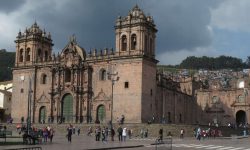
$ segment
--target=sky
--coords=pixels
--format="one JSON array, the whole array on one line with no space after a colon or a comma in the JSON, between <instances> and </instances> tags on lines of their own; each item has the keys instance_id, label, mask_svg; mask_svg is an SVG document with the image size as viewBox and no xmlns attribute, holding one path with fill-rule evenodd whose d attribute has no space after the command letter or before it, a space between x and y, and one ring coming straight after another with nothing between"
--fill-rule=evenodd
<instances>
[{"instance_id":1,"label":"sky","mask_svg":"<svg viewBox=\"0 0 250 150\"><path fill-rule=\"evenodd\" d=\"M115 47L115 42L114 23L118 16L126 16L131 9L137 4L144 11L145 15L152 16L158 30L156 40L156 59L160 60L159 64L170 65L174 65L178 64L188 56L202 56L217 57L223 55L236 57L245 61L249 55L250 41L250 0L0 0L0 49L5 49L8 51L15 51L15 45L14 41L19 31L23 31L31 26L36 21L40 28L45 30L51 33L54 45L53 50L56 53L61 51L67 44L70 36L74 34L79 45L87 51L94 48L99 49Z\"/></svg>"}]
</instances>

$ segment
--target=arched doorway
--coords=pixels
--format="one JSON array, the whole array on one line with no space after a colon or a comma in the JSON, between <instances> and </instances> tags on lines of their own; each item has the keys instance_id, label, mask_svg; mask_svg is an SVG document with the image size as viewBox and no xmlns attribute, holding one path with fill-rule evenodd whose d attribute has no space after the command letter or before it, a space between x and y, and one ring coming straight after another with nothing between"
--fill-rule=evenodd
<instances>
[{"instance_id":1,"label":"arched doorway","mask_svg":"<svg viewBox=\"0 0 250 150\"><path fill-rule=\"evenodd\" d=\"M62 104L62 116L61 120L62 119L61 121L66 123L73 122L73 98L71 94L67 94L63 97Z\"/></svg>"},{"instance_id":2,"label":"arched doorway","mask_svg":"<svg viewBox=\"0 0 250 150\"><path fill-rule=\"evenodd\" d=\"M101 123L102 122L106 121L105 120L106 115L105 114L105 109L104 105L99 105L101 106L98 106L97 110L97 114L96 121Z\"/></svg>"},{"instance_id":3,"label":"arched doorway","mask_svg":"<svg viewBox=\"0 0 250 150\"><path fill-rule=\"evenodd\" d=\"M245 125L246 121L246 115L245 111L241 110L239 110L236 114L236 124L239 125Z\"/></svg>"},{"instance_id":4,"label":"arched doorway","mask_svg":"<svg viewBox=\"0 0 250 150\"><path fill-rule=\"evenodd\" d=\"M39 115L39 122L41 123L45 123L46 119L46 108L47 107L43 106L41 108L40 106Z\"/></svg>"}]
</instances>

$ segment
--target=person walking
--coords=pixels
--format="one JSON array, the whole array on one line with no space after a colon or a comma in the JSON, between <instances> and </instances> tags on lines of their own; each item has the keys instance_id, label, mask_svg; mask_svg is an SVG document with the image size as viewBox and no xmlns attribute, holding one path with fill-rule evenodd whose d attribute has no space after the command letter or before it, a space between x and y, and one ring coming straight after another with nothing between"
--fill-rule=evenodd
<instances>
[{"instance_id":1,"label":"person walking","mask_svg":"<svg viewBox=\"0 0 250 150\"><path fill-rule=\"evenodd\" d=\"M163 131L162 127L159 131L159 142L162 142L163 140Z\"/></svg>"},{"instance_id":2,"label":"person walking","mask_svg":"<svg viewBox=\"0 0 250 150\"><path fill-rule=\"evenodd\" d=\"M67 136L68 140L68 142L72 143L70 142L72 141L72 137L73 129L71 123L70 125L67 130L68 130Z\"/></svg>"},{"instance_id":3,"label":"person walking","mask_svg":"<svg viewBox=\"0 0 250 150\"><path fill-rule=\"evenodd\" d=\"M103 127L102 134L102 142L105 142L106 137L105 133L106 131L105 132L105 127Z\"/></svg>"},{"instance_id":4,"label":"person walking","mask_svg":"<svg viewBox=\"0 0 250 150\"><path fill-rule=\"evenodd\" d=\"M111 141L114 141L115 132L114 128L111 128Z\"/></svg>"}]
</instances>

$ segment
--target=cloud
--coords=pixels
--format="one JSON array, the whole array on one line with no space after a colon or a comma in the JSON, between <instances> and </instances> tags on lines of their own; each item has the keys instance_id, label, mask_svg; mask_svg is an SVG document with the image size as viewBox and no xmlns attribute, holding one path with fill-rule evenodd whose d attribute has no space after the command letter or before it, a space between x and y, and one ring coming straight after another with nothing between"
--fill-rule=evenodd
<instances>
[{"instance_id":1,"label":"cloud","mask_svg":"<svg viewBox=\"0 0 250 150\"><path fill-rule=\"evenodd\" d=\"M213 37L212 36L212 32L209 27L211 19L211 14L210 10L215 8L219 5L219 1L194 0L185 1L181 0L170 1L172 0L166 1L161 0L156 3L152 4L151 8L152 14L157 14L153 16L159 30L157 38L158 42L158 48L160 53L164 53L166 51L177 51L185 49L189 51L193 51L198 47L206 47L211 45Z\"/></svg>"},{"instance_id":2,"label":"cloud","mask_svg":"<svg viewBox=\"0 0 250 150\"><path fill-rule=\"evenodd\" d=\"M209 51L214 39L213 28L215 24L211 24L211 13L219 7L223 6L224 1L210 0L190 0L186 1L180 0L154 0L142 1L107 0L103 1L93 0L76 0L72 1L68 0L44 0L40 1L28 0L25 1L19 2L14 5L12 2L8 4L3 2L0 8L3 7L0 12L0 20L4 20L4 23L0 23L0 48L5 48L14 51L15 47L14 41L20 28L23 32L26 27L30 27L34 22L36 20L41 29L45 28L47 32L51 32L52 38L55 45L53 49L56 52L61 50L67 44L69 36L75 34L80 45L88 51L91 48L95 48L99 49L107 47L110 48L115 46L115 39L114 24L118 15L124 16L128 14L129 10L137 3L146 15L152 15L158 30L156 48L157 58L162 62L166 62L164 57L166 53L177 57L171 61L174 63L185 55L196 53L198 48L207 49ZM182 53L184 55L174 55Z\"/></svg>"},{"instance_id":3,"label":"cloud","mask_svg":"<svg viewBox=\"0 0 250 150\"><path fill-rule=\"evenodd\" d=\"M249 16L250 10L250 1L248 0L227 0L220 4L216 9L212 11L212 16L211 25L215 27L220 29L227 30L235 32L250 32L250 14Z\"/></svg>"},{"instance_id":4,"label":"cloud","mask_svg":"<svg viewBox=\"0 0 250 150\"><path fill-rule=\"evenodd\" d=\"M4 0L0 1L0 12L6 13L10 13L10 12L18 10L18 8L25 4L25 0Z\"/></svg>"},{"instance_id":5,"label":"cloud","mask_svg":"<svg viewBox=\"0 0 250 150\"><path fill-rule=\"evenodd\" d=\"M204 56L215 57L219 56L218 54L219 52L215 49L213 47L209 46L210 47L204 47L206 48L200 47L196 47L198 48L193 49L193 51L187 50L185 49L177 51L168 51L161 54L157 56L160 61L159 64L163 65L164 64L169 64L176 65L180 64L183 60L187 58L187 56L194 56L199 57Z\"/></svg>"}]
</instances>

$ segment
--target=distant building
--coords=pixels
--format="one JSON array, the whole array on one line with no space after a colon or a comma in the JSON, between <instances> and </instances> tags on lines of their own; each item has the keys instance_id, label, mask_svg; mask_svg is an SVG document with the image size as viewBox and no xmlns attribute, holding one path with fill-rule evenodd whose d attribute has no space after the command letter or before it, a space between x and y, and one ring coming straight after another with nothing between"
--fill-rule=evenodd
<instances>
[{"instance_id":1,"label":"distant building","mask_svg":"<svg viewBox=\"0 0 250 150\"><path fill-rule=\"evenodd\" d=\"M11 110L12 94L12 81L7 81L5 82L0 82L0 122L5 122L7 119L11 117Z\"/></svg>"}]
</instances>

